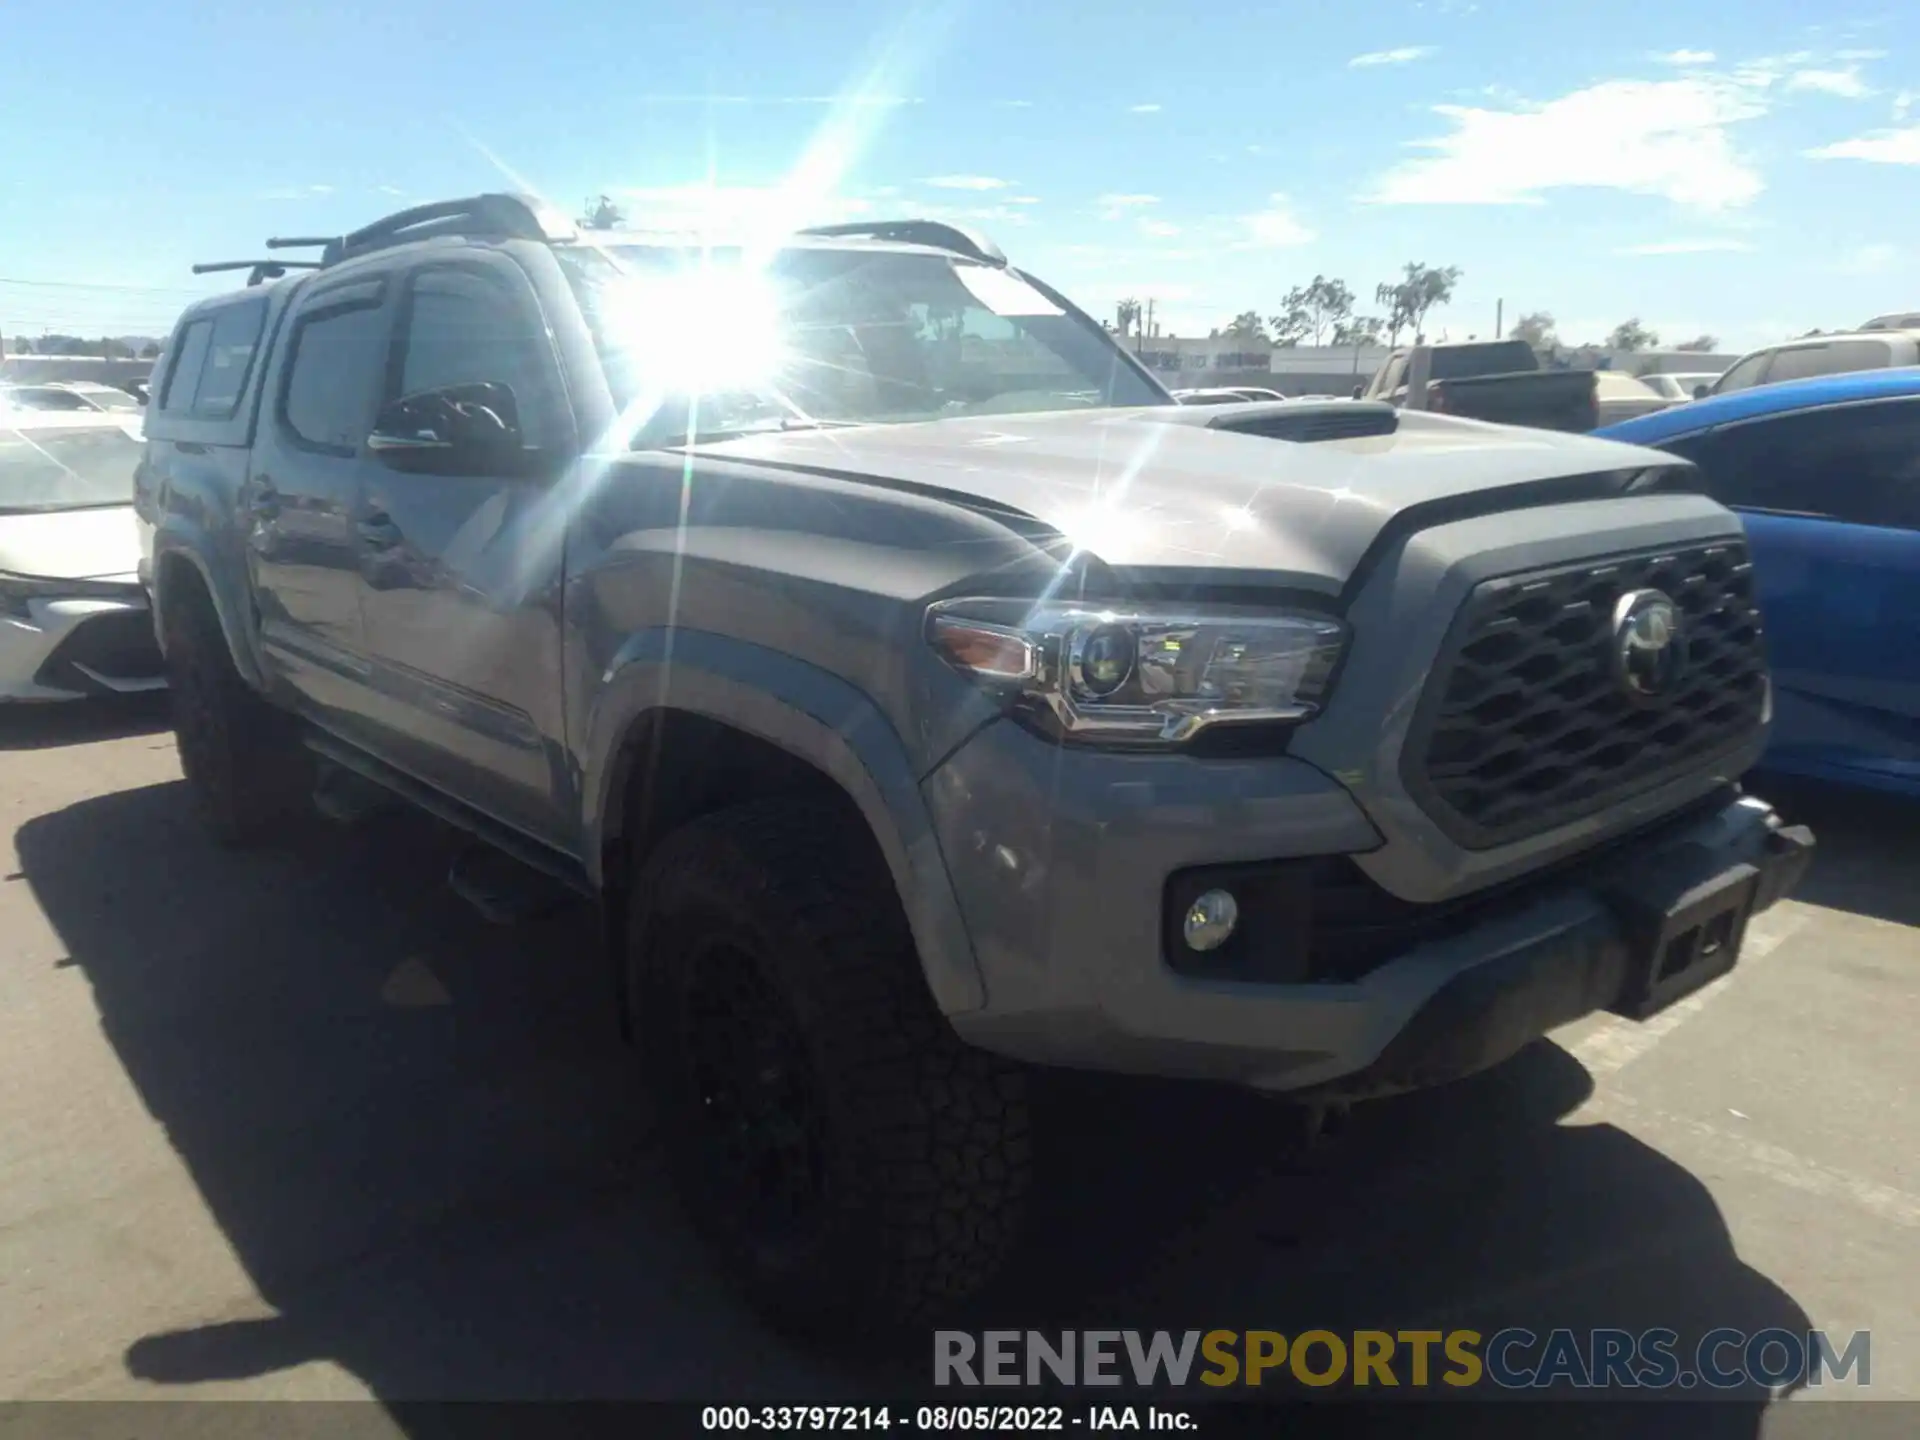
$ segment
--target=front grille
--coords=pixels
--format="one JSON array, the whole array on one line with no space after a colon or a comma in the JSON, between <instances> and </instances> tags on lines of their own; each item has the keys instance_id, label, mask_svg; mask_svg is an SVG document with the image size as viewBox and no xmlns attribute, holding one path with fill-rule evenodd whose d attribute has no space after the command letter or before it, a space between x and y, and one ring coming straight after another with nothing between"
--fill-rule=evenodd
<instances>
[{"instance_id":1,"label":"front grille","mask_svg":"<svg viewBox=\"0 0 1920 1440\"><path fill-rule=\"evenodd\" d=\"M1738 539L1594 561L1482 583L1464 604L1429 680L1405 752L1402 776L1415 799L1450 837L1471 848L1484 848L1545 831L1726 759L1754 736L1762 722L1766 701L1765 647L1746 546ZM1621 596L1645 588L1666 593L1685 615L1688 667L1668 694L1652 698L1634 696L1614 670L1614 612Z\"/></svg>"},{"instance_id":2,"label":"front grille","mask_svg":"<svg viewBox=\"0 0 1920 1440\"><path fill-rule=\"evenodd\" d=\"M107 612L82 622L61 643L41 667L40 678L47 683L80 690L98 687L78 666L115 680L144 680L158 677L164 671L150 613L145 609Z\"/></svg>"}]
</instances>

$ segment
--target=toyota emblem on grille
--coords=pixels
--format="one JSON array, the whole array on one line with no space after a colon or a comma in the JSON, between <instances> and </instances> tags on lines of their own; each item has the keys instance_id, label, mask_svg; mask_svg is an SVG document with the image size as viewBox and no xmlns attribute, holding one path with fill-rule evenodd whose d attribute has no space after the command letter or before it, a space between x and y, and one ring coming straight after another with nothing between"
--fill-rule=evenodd
<instances>
[{"instance_id":1,"label":"toyota emblem on grille","mask_svg":"<svg viewBox=\"0 0 1920 1440\"><path fill-rule=\"evenodd\" d=\"M1614 668L1622 685L1634 698L1653 699L1670 693L1686 671L1689 650L1683 614L1673 600L1660 590L1645 589L1622 595L1615 608L1613 631Z\"/></svg>"}]
</instances>

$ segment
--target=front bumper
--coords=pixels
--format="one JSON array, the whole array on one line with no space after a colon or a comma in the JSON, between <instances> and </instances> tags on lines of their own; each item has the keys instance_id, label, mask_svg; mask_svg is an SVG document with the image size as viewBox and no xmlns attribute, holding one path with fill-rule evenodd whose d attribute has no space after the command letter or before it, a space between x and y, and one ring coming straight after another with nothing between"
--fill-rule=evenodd
<instances>
[{"instance_id":1,"label":"front bumper","mask_svg":"<svg viewBox=\"0 0 1920 1440\"><path fill-rule=\"evenodd\" d=\"M1813 837L1784 825L1766 804L1724 788L1605 848L1508 885L1467 917L1346 979L1281 980L1179 973L1168 962L1164 924L1170 878L1191 867L1268 865L1289 858L1363 853L1381 842L1346 790L1300 760L1211 761L1089 755L1047 746L1009 724L991 726L928 778L925 790L981 969L987 1004L949 1018L969 1043L1036 1064L1223 1080L1270 1091L1359 1098L1438 1084L1496 1063L1554 1027L1604 1008L1651 1014L1735 962L1746 920L1791 891L1808 862ZM1731 924L1714 953L1646 993L1648 954L1683 933L1689 902L1715 924ZM1737 923L1726 919L1725 896L1739 896ZM1262 972L1255 953L1243 973Z\"/></svg>"},{"instance_id":2,"label":"front bumper","mask_svg":"<svg viewBox=\"0 0 1920 1440\"><path fill-rule=\"evenodd\" d=\"M131 595L125 599L97 597L33 598L21 612L0 615L0 703L50 702L157 690L166 686L149 607L143 598Z\"/></svg>"}]
</instances>

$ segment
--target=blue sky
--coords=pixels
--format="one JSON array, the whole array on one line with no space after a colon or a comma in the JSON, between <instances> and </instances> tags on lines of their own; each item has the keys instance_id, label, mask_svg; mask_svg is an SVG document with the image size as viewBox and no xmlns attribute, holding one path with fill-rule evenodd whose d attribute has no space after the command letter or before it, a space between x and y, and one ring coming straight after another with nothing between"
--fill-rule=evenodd
<instances>
[{"instance_id":1,"label":"blue sky","mask_svg":"<svg viewBox=\"0 0 1920 1440\"><path fill-rule=\"evenodd\" d=\"M1411 259L1463 269L1455 302L1429 322L1456 339L1546 309L1575 342L1635 315L1673 341L1707 331L1734 349L1920 302L1920 69L1920 7L1751 1L1735 6L1509 0L1182 6L1059 0L987 0L912 8L850 0L677 7L425 0L299 4L196 0L191 5L124 7L98 26L54 6L9 7L0 171L0 330L157 331L194 292L191 261L252 256L267 233L335 233L411 200L526 184L573 210L588 193L611 192L638 220L670 224L777 213L805 221L907 213L964 217L1099 315L1136 295L1179 334L1201 333L1247 307L1271 314L1288 287L1326 272L1366 295Z\"/></svg>"}]
</instances>

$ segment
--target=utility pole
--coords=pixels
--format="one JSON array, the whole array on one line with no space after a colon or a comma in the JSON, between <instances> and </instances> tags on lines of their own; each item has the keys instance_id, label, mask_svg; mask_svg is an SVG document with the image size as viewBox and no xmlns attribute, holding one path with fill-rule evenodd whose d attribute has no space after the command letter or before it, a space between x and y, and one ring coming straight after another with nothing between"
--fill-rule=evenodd
<instances>
[{"instance_id":1,"label":"utility pole","mask_svg":"<svg viewBox=\"0 0 1920 1440\"><path fill-rule=\"evenodd\" d=\"M1150 297L1146 303L1144 314L1140 321L1136 339L1136 357L1140 354L1143 340L1151 328L1156 301Z\"/></svg>"},{"instance_id":2,"label":"utility pole","mask_svg":"<svg viewBox=\"0 0 1920 1440\"><path fill-rule=\"evenodd\" d=\"M1497 300L1496 309L1496 324L1494 334L1496 340L1504 337L1503 319L1504 309L1504 298Z\"/></svg>"}]
</instances>

